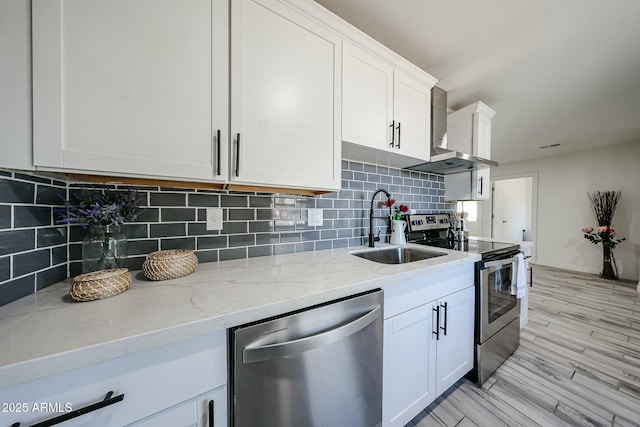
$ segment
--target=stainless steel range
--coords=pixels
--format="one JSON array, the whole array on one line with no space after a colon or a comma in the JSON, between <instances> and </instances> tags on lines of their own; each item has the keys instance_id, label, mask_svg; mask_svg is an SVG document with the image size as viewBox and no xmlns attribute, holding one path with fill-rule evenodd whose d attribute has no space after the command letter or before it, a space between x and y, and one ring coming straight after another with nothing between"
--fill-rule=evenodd
<instances>
[{"instance_id":1,"label":"stainless steel range","mask_svg":"<svg viewBox=\"0 0 640 427\"><path fill-rule=\"evenodd\" d=\"M457 239L452 232L449 214L416 214L407 216L408 230L407 242L479 254L483 257L476 264L475 280L476 292L475 359L474 370L468 375L481 386L513 352L519 345L520 338L519 319L519 301L512 292L517 276L517 265L516 256L520 250L519 245L510 243L492 242L472 238L466 239Z\"/></svg>"}]
</instances>

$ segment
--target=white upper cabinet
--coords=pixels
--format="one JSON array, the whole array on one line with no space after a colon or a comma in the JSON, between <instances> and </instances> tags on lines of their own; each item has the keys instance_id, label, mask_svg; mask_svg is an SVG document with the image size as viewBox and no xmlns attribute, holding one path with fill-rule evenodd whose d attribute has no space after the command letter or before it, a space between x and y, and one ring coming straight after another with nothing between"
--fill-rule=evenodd
<instances>
[{"instance_id":1,"label":"white upper cabinet","mask_svg":"<svg viewBox=\"0 0 640 427\"><path fill-rule=\"evenodd\" d=\"M492 118L497 113L481 101L475 103L451 113L447 117L448 134L447 139L447 148L487 159L491 159L491 126ZM491 195L490 168L481 170L445 175L445 200L449 201L462 200L489 200Z\"/></svg>"},{"instance_id":2,"label":"white upper cabinet","mask_svg":"<svg viewBox=\"0 0 640 427\"><path fill-rule=\"evenodd\" d=\"M445 175L445 201L459 201L476 200L480 201L489 200L491 192L490 168L479 170Z\"/></svg>"},{"instance_id":3,"label":"white upper cabinet","mask_svg":"<svg viewBox=\"0 0 640 427\"><path fill-rule=\"evenodd\" d=\"M429 160L430 156L430 105L431 87L396 69L394 73L394 95L395 143L395 149L401 154L422 160Z\"/></svg>"},{"instance_id":4,"label":"white upper cabinet","mask_svg":"<svg viewBox=\"0 0 640 427\"><path fill-rule=\"evenodd\" d=\"M419 72L422 79L417 78L415 70L411 73L373 53L350 43L344 41L343 48L342 140L347 144L343 147L343 158L366 161L400 167L413 165L418 161L425 161L429 160L430 130L430 92L436 80L424 72ZM376 150L374 151L362 151L361 146Z\"/></svg>"},{"instance_id":5,"label":"white upper cabinet","mask_svg":"<svg viewBox=\"0 0 640 427\"><path fill-rule=\"evenodd\" d=\"M491 159L491 122L496 113L495 111L482 102L480 101L474 103L447 115L447 148L487 159Z\"/></svg>"},{"instance_id":6,"label":"white upper cabinet","mask_svg":"<svg viewBox=\"0 0 640 427\"><path fill-rule=\"evenodd\" d=\"M33 127L34 165L46 169L80 170L131 176L144 175L201 180L226 180L228 120L228 14L226 2L214 0L75 0L33 0Z\"/></svg>"},{"instance_id":7,"label":"white upper cabinet","mask_svg":"<svg viewBox=\"0 0 640 427\"><path fill-rule=\"evenodd\" d=\"M232 167L230 181L242 184L258 184L302 188L340 189L340 68L341 52L340 39L337 35L281 2L276 0L233 0L231 4L231 111Z\"/></svg>"},{"instance_id":8,"label":"white upper cabinet","mask_svg":"<svg viewBox=\"0 0 640 427\"><path fill-rule=\"evenodd\" d=\"M393 68L386 62L371 54L344 42L343 49L342 138L343 141L364 145L381 150L391 150L391 141L394 131L392 127L393 115Z\"/></svg>"},{"instance_id":9,"label":"white upper cabinet","mask_svg":"<svg viewBox=\"0 0 640 427\"><path fill-rule=\"evenodd\" d=\"M19 169L33 169L32 161L31 124L31 55L30 0L0 1L0 137L0 167Z\"/></svg>"}]
</instances>

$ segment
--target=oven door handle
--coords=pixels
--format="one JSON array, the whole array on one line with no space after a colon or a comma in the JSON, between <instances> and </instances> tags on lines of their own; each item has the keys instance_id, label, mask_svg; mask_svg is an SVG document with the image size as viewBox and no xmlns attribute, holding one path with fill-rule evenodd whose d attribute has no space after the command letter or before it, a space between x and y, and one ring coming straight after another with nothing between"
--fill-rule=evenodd
<instances>
[{"instance_id":1,"label":"oven door handle","mask_svg":"<svg viewBox=\"0 0 640 427\"><path fill-rule=\"evenodd\" d=\"M483 264L483 268L487 268L505 265L512 264L516 263L517 259L517 257L513 257L507 259L492 261L484 262Z\"/></svg>"}]
</instances>

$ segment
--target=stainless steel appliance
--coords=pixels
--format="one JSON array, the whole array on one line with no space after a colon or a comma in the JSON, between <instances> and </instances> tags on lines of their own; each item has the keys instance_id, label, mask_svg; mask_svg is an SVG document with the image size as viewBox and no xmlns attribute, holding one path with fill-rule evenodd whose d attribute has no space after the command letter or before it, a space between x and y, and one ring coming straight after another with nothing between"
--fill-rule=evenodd
<instances>
[{"instance_id":1,"label":"stainless steel appliance","mask_svg":"<svg viewBox=\"0 0 640 427\"><path fill-rule=\"evenodd\" d=\"M497 162L472 155L470 151L462 151L452 148L457 145L448 140L447 135L447 122L448 118L447 103L447 92L437 86L432 89L431 98L431 156L429 162L409 167L408 169L426 172L430 172L442 174L452 174L498 166Z\"/></svg>"},{"instance_id":2,"label":"stainless steel appliance","mask_svg":"<svg viewBox=\"0 0 640 427\"><path fill-rule=\"evenodd\" d=\"M274 426L323 426L368 427L382 425L382 375L383 291L372 292L232 329L230 333L231 346L233 350L230 373L231 395L231 425L237 427Z\"/></svg>"},{"instance_id":3,"label":"stainless steel appliance","mask_svg":"<svg viewBox=\"0 0 640 427\"><path fill-rule=\"evenodd\" d=\"M480 385L511 355L519 345L520 338L519 319L519 303L512 291L517 275L517 264L515 256L520 252L519 245L499 242L490 242L472 238L464 239L455 238L455 234L451 232L451 221L448 214L419 214L407 216L409 231L408 242L480 254L482 258L476 265L475 281L476 291L475 360L474 369L469 376Z\"/></svg>"}]
</instances>

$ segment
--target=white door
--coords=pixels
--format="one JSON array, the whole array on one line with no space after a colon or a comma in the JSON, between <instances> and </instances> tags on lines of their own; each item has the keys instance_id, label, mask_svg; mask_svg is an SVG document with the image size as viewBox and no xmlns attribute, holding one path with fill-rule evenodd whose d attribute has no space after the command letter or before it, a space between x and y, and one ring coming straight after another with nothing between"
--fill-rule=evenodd
<instances>
[{"instance_id":1,"label":"white door","mask_svg":"<svg viewBox=\"0 0 640 427\"><path fill-rule=\"evenodd\" d=\"M431 338L431 332L433 327L434 313L432 304L426 304L385 320L384 325L383 382L383 426L404 426L417 414L435 399L435 386L436 340Z\"/></svg>"},{"instance_id":2,"label":"white door","mask_svg":"<svg viewBox=\"0 0 640 427\"><path fill-rule=\"evenodd\" d=\"M440 395L473 368L474 360L474 320L475 298L475 287L470 287L446 297L437 302L440 304L440 334L437 345L436 395Z\"/></svg>"},{"instance_id":3,"label":"white door","mask_svg":"<svg viewBox=\"0 0 640 427\"><path fill-rule=\"evenodd\" d=\"M393 68L387 63L371 54L348 43L343 42L343 65L342 114L342 140L382 150L389 150L394 129L392 128L393 114Z\"/></svg>"},{"instance_id":4,"label":"white door","mask_svg":"<svg viewBox=\"0 0 640 427\"><path fill-rule=\"evenodd\" d=\"M430 87L423 83L397 70L394 73L394 98L395 140L395 147L400 154L423 160L429 160L430 154L429 142L430 134Z\"/></svg>"},{"instance_id":5,"label":"white door","mask_svg":"<svg viewBox=\"0 0 640 427\"><path fill-rule=\"evenodd\" d=\"M531 222L531 195L532 181L531 177L512 179L494 181L493 202L493 239L513 241L530 240Z\"/></svg>"},{"instance_id":6,"label":"white door","mask_svg":"<svg viewBox=\"0 0 640 427\"><path fill-rule=\"evenodd\" d=\"M238 183L296 187L336 189L340 187L340 112L340 40L335 34L293 10L280 1L270 0L233 0L231 4L232 29L231 38L231 126L233 146L231 180Z\"/></svg>"},{"instance_id":7,"label":"white door","mask_svg":"<svg viewBox=\"0 0 640 427\"><path fill-rule=\"evenodd\" d=\"M228 65L228 15L226 2L218 0L64 0L33 0L33 137L35 165L46 169L57 168L92 171L117 174L224 180L227 170L217 170L217 129L221 130L222 145L219 156L226 158Z\"/></svg>"}]
</instances>

